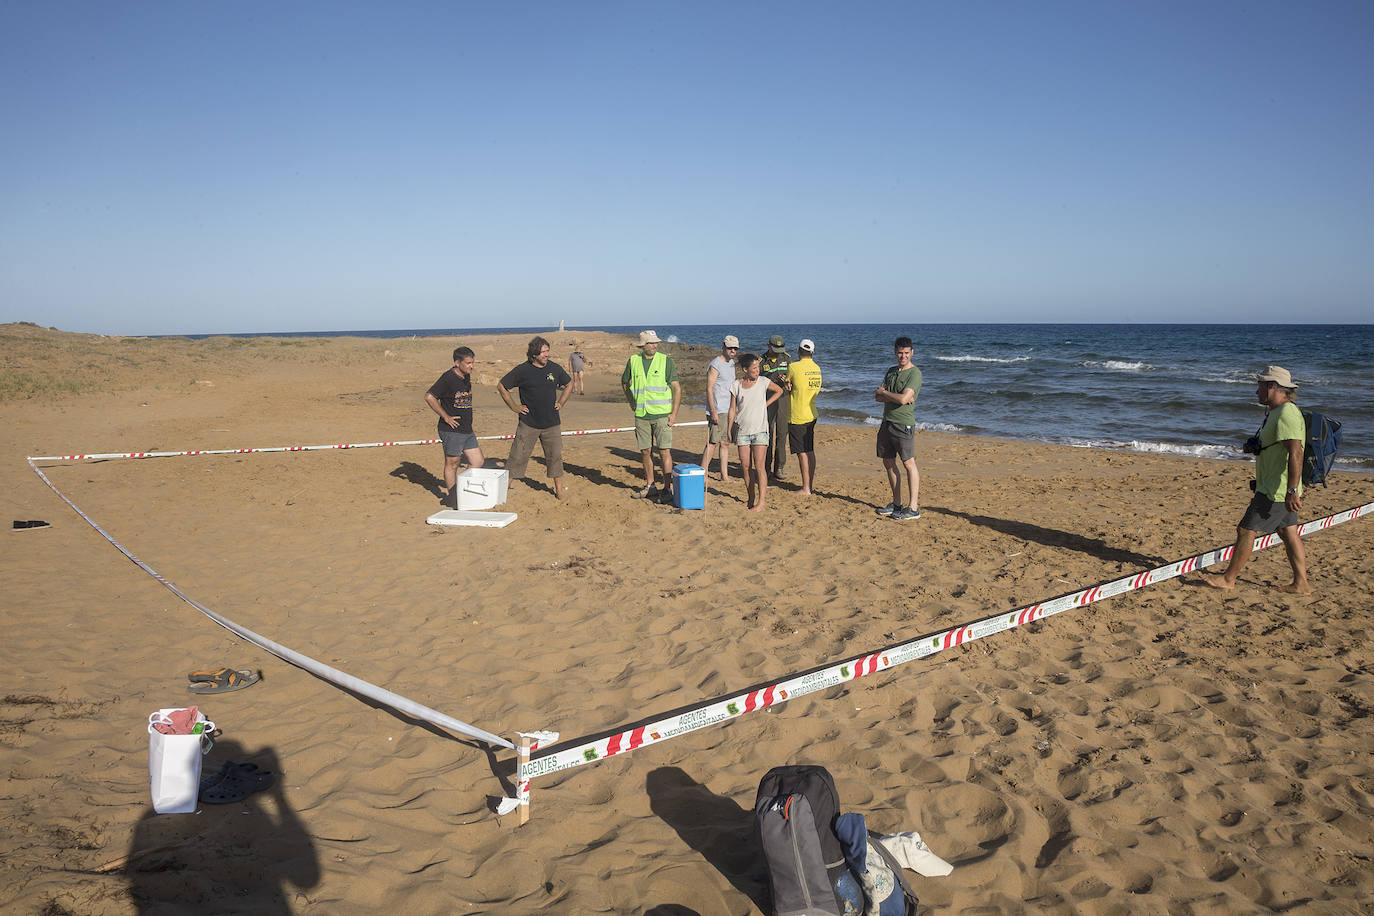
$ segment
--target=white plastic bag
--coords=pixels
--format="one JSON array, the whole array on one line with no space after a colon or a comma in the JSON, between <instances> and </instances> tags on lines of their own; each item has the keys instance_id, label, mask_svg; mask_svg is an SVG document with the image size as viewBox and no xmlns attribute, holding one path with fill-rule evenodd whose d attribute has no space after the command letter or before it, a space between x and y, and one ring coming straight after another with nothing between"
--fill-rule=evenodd
<instances>
[{"instance_id":1,"label":"white plastic bag","mask_svg":"<svg viewBox=\"0 0 1374 916\"><path fill-rule=\"evenodd\" d=\"M216 726L198 711L196 721L202 728L201 734L171 735L157 731L153 724L164 720L175 708L160 709L149 716L149 767L151 798L156 813L190 813L196 810L203 757L213 745L211 735Z\"/></svg>"}]
</instances>

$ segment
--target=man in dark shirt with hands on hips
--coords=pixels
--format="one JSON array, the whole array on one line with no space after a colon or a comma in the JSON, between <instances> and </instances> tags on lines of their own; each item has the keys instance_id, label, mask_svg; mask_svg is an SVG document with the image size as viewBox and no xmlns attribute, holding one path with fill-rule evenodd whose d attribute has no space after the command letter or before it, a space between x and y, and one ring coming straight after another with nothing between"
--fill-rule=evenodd
<instances>
[{"instance_id":1,"label":"man in dark shirt with hands on hips","mask_svg":"<svg viewBox=\"0 0 1374 916\"><path fill-rule=\"evenodd\" d=\"M502 378L496 387L503 400L519 417L506 469L512 478L523 478L536 441L540 443L546 462L546 475L550 478L556 498L563 499L562 479L563 473L561 438L561 409L572 393L571 376L560 366L549 359L550 345L546 339L536 336L531 340L527 350L527 361L515 367ZM516 389L519 393L519 403L511 395Z\"/></svg>"},{"instance_id":2,"label":"man in dark shirt with hands on hips","mask_svg":"<svg viewBox=\"0 0 1374 916\"><path fill-rule=\"evenodd\" d=\"M485 460L473 430L473 417L471 377L475 362L474 352L469 347L461 346L452 351L453 368L445 372L426 392L424 400L439 417L437 432L442 443L445 461L444 468L445 503L452 503L456 479L462 458L466 458L470 468L481 468Z\"/></svg>"}]
</instances>

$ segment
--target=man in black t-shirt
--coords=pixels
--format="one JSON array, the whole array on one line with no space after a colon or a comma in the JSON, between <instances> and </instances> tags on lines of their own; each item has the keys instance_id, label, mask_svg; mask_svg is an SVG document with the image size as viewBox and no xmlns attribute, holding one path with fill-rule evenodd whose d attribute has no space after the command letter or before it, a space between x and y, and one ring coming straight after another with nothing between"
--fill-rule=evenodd
<instances>
[{"instance_id":1,"label":"man in black t-shirt","mask_svg":"<svg viewBox=\"0 0 1374 916\"><path fill-rule=\"evenodd\" d=\"M484 458L473 430L473 419L471 375L475 362L474 352L469 347L458 347L453 352L453 368L442 375L426 392L424 400L439 417L437 432L443 445L445 501L452 502L461 459L465 457L471 468L482 468Z\"/></svg>"},{"instance_id":2,"label":"man in black t-shirt","mask_svg":"<svg viewBox=\"0 0 1374 916\"><path fill-rule=\"evenodd\" d=\"M549 359L549 342L541 337L534 337L527 348L528 361L515 367L502 378L497 386L498 393L519 418L506 468L511 478L523 478L536 440L541 444L546 463L546 474L551 480L555 494L561 500L563 493L561 479L563 472L561 441L561 408L572 393L571 378L563 368ZM512 396L513 390L519 391L519 403Z\"/></svg>"}]
</instances>

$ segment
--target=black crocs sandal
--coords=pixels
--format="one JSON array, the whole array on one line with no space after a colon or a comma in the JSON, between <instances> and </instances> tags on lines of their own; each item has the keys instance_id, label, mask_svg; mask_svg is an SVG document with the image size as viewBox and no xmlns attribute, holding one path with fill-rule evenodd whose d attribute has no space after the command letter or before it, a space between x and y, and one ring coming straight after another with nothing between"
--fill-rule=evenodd
<instances>
[{"instance_id":1,"label":"black crocs sandal","mask_svg":"<svg viewBox=\"0 0 1374 916\"><path fill-rule=\"evenodd\" d=\"M225 804L241 801L256 792L271 787L275 778L271 772L263 770L253 763L225 762L218 771L202 779L199 788L199 801L209 804Z\"/></svg>"}]
</instances>

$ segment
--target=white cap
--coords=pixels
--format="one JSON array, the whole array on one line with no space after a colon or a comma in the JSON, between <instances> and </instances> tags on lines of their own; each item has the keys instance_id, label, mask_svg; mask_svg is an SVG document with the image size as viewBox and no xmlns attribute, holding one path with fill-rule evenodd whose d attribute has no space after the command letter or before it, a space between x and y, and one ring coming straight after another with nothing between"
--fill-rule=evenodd
<instances>
[{"instance_id":1,"label":"white cap","mask_svg":"<svg viewBox=\"0 0 1374 916\"><path fill-rule=\"evenodd\" d=\"M805 351L814 352L815 348L814 342L810 339L802 339L799 344L799 350Z\"/></svg>"},{"instance_id":2,"label":"white cap","mask_svg":"<svg viewBox=\"0 0 1374 916\"><path fill-rule=\"evenodd\" d=\"M660 340L655 330L645 330L639 334L639 342L640 346L650 343L658 343Z\"/></svg>"}]
</instances>

